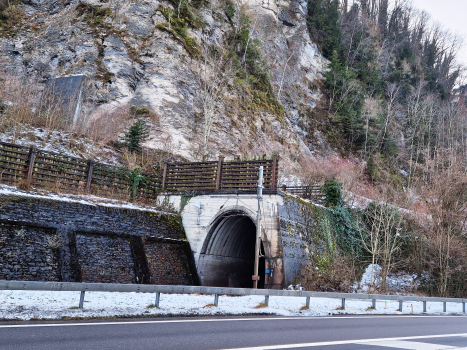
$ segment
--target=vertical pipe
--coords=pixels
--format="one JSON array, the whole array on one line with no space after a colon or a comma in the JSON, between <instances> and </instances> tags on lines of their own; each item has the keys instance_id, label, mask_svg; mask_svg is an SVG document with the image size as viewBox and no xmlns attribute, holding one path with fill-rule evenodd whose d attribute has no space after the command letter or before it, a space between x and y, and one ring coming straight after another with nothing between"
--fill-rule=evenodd
<instances>
[{"instance_id":1,"label":"vertical pipe","mask_svg":"<svg viewBox=\"0 0 467 350\"><path fill-rule=\"evenodd\" d=\"M466 311L465 306L465 302L461 303L463 304L463 311L464 315L466 313L465 309Z\"/></svg>"},{"instance_id":2,"label":"vertical pipe","mask_svg":"<svg viewBox=\"0 0 467 350\"><path fill-rule=\"evenodd\" d=\"M81 291L80 295L79 308L82 309L83 309L84 300L85 292L86 291Z\"/></svg>"},{"instance_id":3,"label":"vertical pipe","mask_svg":"<svg viewBox=\"0 0 467 350\"><path fill-rule=\"evenodd\" d=\"M253 289L257 289L259 277L258 275L259 265L259 254L261 245L260 240L261 242L261 214L260 207L262 198L263 178L263 166L259 166L258 189L257 193L258 201L257 224L256 231L255 252L254 271L254 275L252 276L253 282Z\"/></svg>"},{"instance_id":4,"label":"vertical pipe","mask_svg":"<svg viewBox=\"0 0 467 350\"><path fill-rule=\"evenodd\" d=\"M448 303L444 302L443 303L443 312L446 313L446 308L447 310L446 304Z\"/></svg>"},{"instance_id":5,"label":"vertical pipe","mask_svg":"<svg viewBox=\"0 0 467 350\"><path fill-rule=\"evenodd\" d=\"M376 309L376 299L372 299L372 308L375 309Z\"/></svg>"},{"instance_id":6,"label":"vertical pipe","mask_svg":"<svg viewBox=\"0 0 467 350\"><path fill-rule=\"evenodd\" d=\"M156 308L159 308L160 300L160 292L157 292L156 295L155 304L154 304Z\"/></svg>"},{"instance_id":7,"label":"vertical pipe","mask_svg":"<svg viewBox=\"0 0 467 350\"><path fill-rule=\"evenodd\" d=\"M403 305L403 301L401 299L399 302L399 310L398 311L402 312Z\"/></svg>"},{"instance_id":8,"label":"vertical pipe","mask_svg":"<svg viewBox=\"0 0 467 350\"><path fill-rule=\"evenodd\" d=\"M269 307L269 295L266 295L265 297L265 301L264 302L266 307Z\"/></svg>"},{"instance_id":9,"label":"vertical pipe","mask_svg":"<svg viewBox=\"0 0 467 350\"><path fill-rule=\"evenodd\" d=\"M218 305L219 295L217 294L215 294L214 299L214 304L217 308Z\"/></svg>"},{"instance_id":10,"label":"vertical pipe","mask_svg":"<svg viewBox=\"0 0 467 350\"><path fill-rule=\"evenodd\" d=\"M345 310L345 300L346 302L345 298L342 298L341 301L341 306L342 310Z\"/></svg>"},{"instance_id":11,"label":"vertical pipe","mask_svg":"<svg viewBox=\"0 0 467 350\"><path fill-rule=\"evenodd\" d=\"M425 301L423 301L423 313L426 313L427 311L427 302Z\"/></svg>"},{"instance_id":12,"label":"vertical pipe","mask_svg":"<svg viewBox=\"0 0 467 350\"><path fill-rule=\"evenodd\" d=\"M310 305L310 297L306 297L306 308L309 309Z\"/></svg>"}]
</instances>

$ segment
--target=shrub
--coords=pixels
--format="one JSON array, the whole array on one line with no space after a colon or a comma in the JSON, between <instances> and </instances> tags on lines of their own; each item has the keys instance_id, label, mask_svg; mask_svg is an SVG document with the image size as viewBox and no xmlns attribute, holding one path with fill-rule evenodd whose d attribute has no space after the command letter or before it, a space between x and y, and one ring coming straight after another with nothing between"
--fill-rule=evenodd
<instances>
[{"instance_id":1,"label":"shrub","mask_svg":"<svg viewBox=\"0 0 467 350\"><path fill-rule=\"evenodd\" d=\"M325 198L324 205L329 208L332 208L343 205L342 183L338 182L335 178L331 179L326 179L324 184L321 189L324 194L325 194Z\"/></svg>"}]
</instances>

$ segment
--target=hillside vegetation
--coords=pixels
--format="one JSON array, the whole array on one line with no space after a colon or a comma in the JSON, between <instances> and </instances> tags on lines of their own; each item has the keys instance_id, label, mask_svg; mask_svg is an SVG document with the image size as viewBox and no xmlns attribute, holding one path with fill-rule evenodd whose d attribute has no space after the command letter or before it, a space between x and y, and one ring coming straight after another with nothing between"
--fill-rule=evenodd
<instances>
[{"instance_id":1,"label":"hillside vegetation","mask_svg":"<svg viewBox=\"0 0 467 350\"><path fill-rule=\"evenodd\" d=\"M348 291L368 262L381 265L382 284L373 284L372 291L386 291L386 276L396 271L415 274L420 291L434 295L464 296L467 291L467 240L465 234L467 194L466 157L467 107L461 80L465 71L456 63L462 40L432 23L428 15L413 8L408 0L319 0L270 2L217 0L122 1L116 0L100 3L89 0L28 2L0 0L0 119L1 140L45 147L50 142L70 154L94 158L149 172L166 160L213 160L220 155L229 158L280 154L281 183L324 183L327 209L319 227L332 233L328 255L304 267L304 282L309 288ZM44 80L78 74L88 77L80 123L71 126L63 117L60 105L43 103Z\"/></svg>"},{"instance_id":2,"label":"hillside vegetation","mask_svg":"<svg viewBox=\"0 0 467 350\"><path fill-rule=\"evenodd\" d=\"M462 41L431 22L426 13L417 11L406 0L397 2L369 0L356 1L350 6L347 1L327 0L308 0L308 30L330 62L323 84L323 97L320 104L311 115L316 127L323 131L332 145L344 156L357 156L365 161L365 180L359 182L358 187L367 181L374 191L372 197L377 200L361 210L353 209L341 199L328 201L337 247L333 261L318 270L308 269L304 279L316 287L349 289L349 276L358 275L359 264L371 262L381 264L382 282L377 289L386 290L386 277L389 271L403 271L416 274L421 291L439 295L464 296L467 291L466 277L467 247L464 224L467 217L466 145L465 141L467 113L464 96L455 89L463 73L456 60ZM324 190L342 186L335 181Z\"/></svg>"}]
</instances>

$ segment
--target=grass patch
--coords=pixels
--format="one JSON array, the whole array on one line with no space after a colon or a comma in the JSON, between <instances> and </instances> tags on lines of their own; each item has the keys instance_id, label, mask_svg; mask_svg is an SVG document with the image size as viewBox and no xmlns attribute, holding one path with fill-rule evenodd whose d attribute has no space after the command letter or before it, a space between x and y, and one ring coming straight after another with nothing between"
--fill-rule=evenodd
<instances>
[{"instance_id":1,"label":"grass patch","mask_svg":"<svg viewBox=\"0 0 467 350\"><path fill-rule=\"evenodd\" d=\"M169 23L163 23L156 25L156 28L163 30L173 35L185 48L189 53L195 57L201 57L201 54L199 46L196 40L190 36L188 32L189 26L196 27L200 24L195 25L196 21L192 21L189 17L179 17L178 14L169 8L159 8L160 13L161 12L168 22Z\"/></svg>"},{"instance_id":2,"label":"grass patch","mask_svg":"<svg viewBox=\"0 0 467 350\"><path fill-rule=\"evenodd\" d=\"M0 11L0 36L15 36L23 23L26 19L26 14L18 4L14 4L9 7L3 11Z\"/></svg>"},{"instance_id":3,"label":"grass patch","mask_svg":"<svg viewBox=\"0 0 467 350\"><path fill-rule=\"evenodd\" d=\"M206 305L202 308L216 307L216 305L212 303Z\"/></svg>"},{"instance_id":4,"label":"grass patch","mask_svg":"<svg viewBox=\"0 0 467 350\"><path fill-rule=\"evenodd\" d=\"M254 307L254 309L260 309L265 308L267 307L265 303L260 303L260 304Z\"/></svg>"},{"instance_id":5,"label":"grass patch","mask_svg":"<svg viewBox=\"0 0 467 350\"><path fill-rule=\"evenodd\" d=\"M158 308L156 305L152 304L149 305L145 308L150 309Z\"/></svg>"},{"instance_id":6,"label":"grass patch","mask_svg":"<svg viewBox=\"0 0 467 350\"><path fill-rule=\"evenodd\" d=\"M308 307L305 305L306 306L302 306L300 309L300 311L308 310L310 308Z\"/></svg>"},{"instance_id":7,"label":"grass patch","mask_svg":"<svg viewBox=\"0 0 467 350\"><path fill-rule=\"evenodd\" d=\"M72 310L81 309L77 306L72 307L68 308L68 309Z\"/></svg>"},{"instance_id":8,"label":"grass patch","mask_svg":"<svg viewBox=\"0 0 467 350\"><path fill-rule=\"evenodd\" d=\"M377 309L373 307L372 306L368 307L365 311L368 311L375 310Z\"/></svg>"}]
</instances>

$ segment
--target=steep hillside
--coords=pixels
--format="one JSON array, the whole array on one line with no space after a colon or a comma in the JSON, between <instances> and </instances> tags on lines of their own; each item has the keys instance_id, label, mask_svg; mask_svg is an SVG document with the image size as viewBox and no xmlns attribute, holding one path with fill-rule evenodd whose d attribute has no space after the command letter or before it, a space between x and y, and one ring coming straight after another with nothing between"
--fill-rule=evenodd
<instances>
[{"instance_id":1,"label":"steep hillside","mask_svg":"<svg viewBox=\"0 0 467 350\"><path fill-rule=\"evenodd\" d=\"M101 2L93 0L60 2L52 0L19 3L4 11L9 20L2 22L1 61L17 75L35 76L39 81L55 77L84 74L89 78L82 123L103 129L107 123L98 121L118 118L118 108L134 106L147 108L155 114L148 147L170 151L190 159L213 158L221 154L229 157L280 152L286 165L296 165L299 156L312 154L305 140L306 133L303 126L307 124L304 111L313 109L320 97L316 79L323 76L327 62L310 39L306 24L306 1L283 1L279 3L261 1L235 2L229 1L138 1L134 2L115 0ZM205 120L206 108L213 110L211 120ZM211 90L215 87L220 87L212 96ZM211 107L202 102L210 99ZM18 11L16 17L8 14Z\"/></svg>"}]
</instances>

